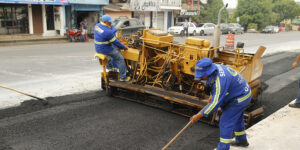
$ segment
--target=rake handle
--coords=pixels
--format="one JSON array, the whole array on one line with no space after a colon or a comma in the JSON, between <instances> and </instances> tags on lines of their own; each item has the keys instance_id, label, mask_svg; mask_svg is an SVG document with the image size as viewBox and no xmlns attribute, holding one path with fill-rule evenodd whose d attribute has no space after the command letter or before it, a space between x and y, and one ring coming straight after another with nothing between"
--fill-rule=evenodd
<instances>
[{"instance_id":1,"label":"rake handle","mask_svg":"<svg viewBox=\"0 0 300 150\"><path fill-rule=\"evenodd\" d=\"M165 145L162 149L162 150L166 150L180 135L191 125L192 125L192 121L189 121L185 126L183 129L181 129L173 139L169 141L169 143Z\"/></svg>"}]
</instances>

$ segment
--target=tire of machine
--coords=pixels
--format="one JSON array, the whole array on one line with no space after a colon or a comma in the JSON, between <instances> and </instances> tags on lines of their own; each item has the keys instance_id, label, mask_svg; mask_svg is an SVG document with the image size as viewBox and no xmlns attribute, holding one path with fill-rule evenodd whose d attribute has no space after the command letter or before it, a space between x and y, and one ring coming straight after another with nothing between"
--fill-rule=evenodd
<instances>
[{"instance_id":1,"label":"tire of machine","mask_svg":"<svg viewBox=\"0 0 300 150\"><path fill-rule=\"evenodd\" d=\"M101 78L101 88L104 90L106 90L106 87L105 82L103 78Z\"/></svg>"},{"instance_id":2,"label":"tire of machine","mask_svg":"<svg viewBox=\"0 0 300 150\"><path fill-rule=\"evenodd\" d=\"M110 96L111 97L116 93L117 89L116 87L108 86L106 86L106 96Z\"/></svg>"}]
</instances>

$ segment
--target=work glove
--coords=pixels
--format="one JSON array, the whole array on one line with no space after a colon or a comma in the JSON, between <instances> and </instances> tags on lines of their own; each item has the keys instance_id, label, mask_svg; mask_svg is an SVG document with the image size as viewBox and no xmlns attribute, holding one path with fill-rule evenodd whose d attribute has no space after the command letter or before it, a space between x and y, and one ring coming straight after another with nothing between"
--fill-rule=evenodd
<instances>
[{"instance_id":1,"label":"work glove","mask_svg":"<svg viewBox=\"0 0 300 150\"><path fill-rule=\"evenodd\" d=\"M292 68L295 69L297 66L297 62L296 61L292 64Z\"/></svg>"}]
</instances>

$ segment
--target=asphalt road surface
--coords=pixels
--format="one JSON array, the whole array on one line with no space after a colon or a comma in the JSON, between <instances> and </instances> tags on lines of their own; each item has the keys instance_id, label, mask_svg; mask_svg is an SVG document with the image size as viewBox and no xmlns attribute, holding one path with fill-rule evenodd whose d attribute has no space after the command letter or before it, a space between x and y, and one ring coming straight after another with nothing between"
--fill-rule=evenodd
<instances>
[{"instance_id":1,"label":"asphalt road surface","mask_svg":"<svg viewBox=\"0 0 300 150\"><path fill-rule=\"evenodd\" d=\"M11 150L109 150L139 150L143 149L156 150L161 148L188 122L188 118L184 117L158 109L128 101L115 98L106 97L104 91L97 91L76 95L72 95L60 97L49 97L50 105L42 106L38 101L25 101L20 107L5 109L0 111L0 149ZM300 51L294 52L286 52L264 57L265 68L263 73L262 80L270 86L263 94L261 103L265 106L266 111L265 116L267 116L296 98L298 87L297 81L300 76L300 67L292 70L291 65L296 56ZM169 149L180 150L212 149L216 147L219 139L219 135L218 128L210 126L204 123L197 123L187 130Z\"/></svg>"},{"instance_id":2,"label":"asphalt road surface","mask_svg":"<svg viewBox=\"0 0 300 150\"><path fill-rule=\"evenodd\" d=\"M161 148L188 122L187 118L162 110L115 98L107 97L99 88L100 71L97 60L93 60L93 43L67 43L63 44L52 44L0 47L0 80L2 84L25 91L34 95L48 98L50 104L46 106L32 100L23 102L20 106L4 109L4 105L11 106L16 104L19 94L9 94L13 92L1 89L0 94L0 142L0 150L108 150L128 150L139 150L143 149L156 150ZM261 98L261 103L265 108L265 117L296 98L298 87L298 80L300 76L300 67L292 70L291 65L300 51L295 50L266 56L262 59L265 64L262 79L269 87L263 94ZM214 149L219 141L219 129L203 123L197 123L187 130L170 148L176 150ZM280 47L291 49L299 49L299 32L287 32L276 34L249 34L237 35L236 39L243 38L247 48L256 50L259 45L265 45L270 53L279 49L283 51ZM175 37L176 42L183 42L185 38ZM203 36L203 38L212 38L212 36ZM72 94L80 91L82 94ZM58 97L56 95L67 95Z\"/></svg>"},{"instance_id":3,"label":"asphalt road surface","mask_svg":"<svg viewBox=\"0 0 300 150\"><path fill-rule=\"evenodd\" d=\"M248 33L235 35L234 42L235 40L235 45L239 42L243 42L244 44L245 52L253 53L257 50L259 46L263 46L267 47L267 50L265 54L270 54L287 50L294 49L300 49L300 40L298 37L300 36L300 32L298 31L296 32L282 32L274 34L251 33ZM209 40L212 44L213 39L213 35L209 35L205 36L189 36L192 37ZM183 43L185 42L185 37L178 37L178 36L174 38L176 42ZM220 39L220 44L221 46L225 45L226 37L226 35L222 35Z\"/></svg>"}]
</instances>

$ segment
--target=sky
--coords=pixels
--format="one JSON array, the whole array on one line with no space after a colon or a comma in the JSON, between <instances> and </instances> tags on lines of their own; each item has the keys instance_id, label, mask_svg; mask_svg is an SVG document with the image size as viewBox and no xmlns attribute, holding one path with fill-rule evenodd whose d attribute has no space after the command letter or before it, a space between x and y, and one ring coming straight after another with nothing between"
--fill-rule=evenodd
<instances>
[{"instance_id":1,"label":"sky","mask_svg":"<svg viewBox=\"0 0 300 150\"><path fill-rule=\"evenodd\" d=\"M237 0L223 0L224 5L225 4L228 3L228 8L235 8L237 5Z\"/></svg>"},{"instance_id":2,"label":"sky","mask_svg":"<svg viewBox=\"0 0 300 150\"><path fill-rule=\"evenodd\" d=\"M237 0L223 0L224 5L225 4L228 3L228 8L236 8L237 4ZM296 2L300 2L300 0L295 0Z\"/></svg>"}]
</instances>

